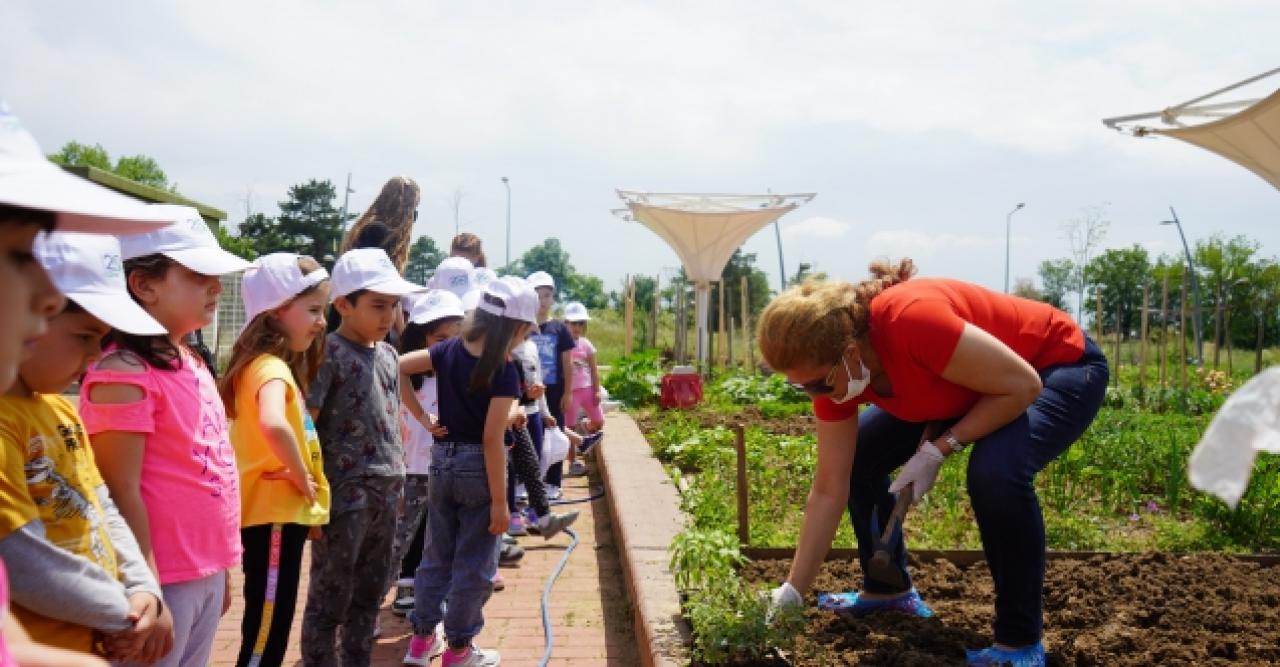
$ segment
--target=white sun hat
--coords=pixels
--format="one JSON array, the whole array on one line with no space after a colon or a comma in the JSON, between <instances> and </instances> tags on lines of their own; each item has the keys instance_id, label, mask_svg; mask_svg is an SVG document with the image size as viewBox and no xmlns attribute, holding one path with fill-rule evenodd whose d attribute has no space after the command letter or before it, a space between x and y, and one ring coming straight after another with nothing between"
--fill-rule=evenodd
<instances>
[{"instance_id":1,"label":"white sun hat","mask_svg":"<svg viewBox=\"0 0 1280 667\"><path fill-rule=\"evenodd\" d=\"M162 254L197 273L208 276L222 275L245 270L251 266L250 262L222 249L213 233L198 212L192 207L168 204L154 204L149 207L161 211L170 219L176 221L158 230L120 237L123 258L127 260L154 254Z\"/></svg>"},{"instance_id":2,"label":"white sun hat","mask_svg":"<svg viewBox=\"0 0 1280 667\"><path fill-rule=\"evenodd\" d=\"M52 232L38 235L33 245L33 253L60 292L92 315L113 328L135 335L162 335L167 333L165 328L132 299L127 288L119 244L115 237L108 235L66 232Z\"/></svg>"},{"instance_id":3,"label":"white sun hat","mask_svg":"<svg viewBox=\"0 0 1280 667\"><path fill-rule=\"evenodd\" d=\"M329 278L328 272L322 267L304 275L298 263L299 255L294 253L280 252L259 257L245 272L241 280L241 296L244 303L246 327L260 314L281 306L308 289Z\"/></svg>"},{"instance_id":4,"label":"white sun hat","mask_svg":"<svg viewBox=\"0 0 1280 667\"><path fill-rule=\"evenodd\" d=\"M146 204L69 173L47 159L34 138L26 131L17 117L10 113L6 105L0 100L0 204L51 212L56 215L56 225L59 230L103 234L130 234L158 228L175 220L168 212L154 209Z\"/></svg>"},{"instance_id":5,"label":"white sun hat","mask_svg":"<svg viewBox=\"0 0 1280 667\"><path fill-rule=\"evenodd\" d=\"M336 262L331 279L331 298L335 299L359 290L367 290L375 293L398 296L425 291L425 287L408 282L401 277L385 251L380 248L360 248L347 251Z\"/></svg>"},{"instance_id":6,"label":"white sun hat","mask_svg":"<svg viewBox=\"0 0 1280 667\"><path fill-rule=\"evenodd\" d=\"M588 310L581 302L571 302L564 307L564 321L569 322L585 322L591 320Z\"/></svg>"},{"instance_id":7,"label":"white sun hat","mask_svg":"<svg viewBox=\"0 0 1280 667\"><path fill-rule=\"evenodd\" d=\"M445 289L434 289L427 292L410 296L411 306L409 310L409 322L417 324L426 324L443 318L454 317L465 317L461 299L452 292Z\"/></svg>"},{"instance_id":8,"label":"white sun hat","mask_svg":"<svg viewBox=\"0 0 1280 667\"><path fill-rule=\"evenodd\" d=\"M486 286L477 308L484 312L537 325L538 296L532 287L522 278L509 276L492 281Z\"/></svg>"},{"instance_id":9,"label":"white sun hat","mask_svg":"<svg viewBox=\"0 0 1280 667\"><path fill-rule=\"evenodd\" d=\"M548 287L554 290L556 287L554 279L550 274L544 271L536 271L525 278L532 288L544 287Z\"/></svg>"},{"instance_id":10,"label":"white sun hat","mask_svg":"<svg viewBox=\"0 0 1280 667\"><path fill-rule=\"evenodd\" d=\"M449 291L460 298L470 291L472 284L472 277L475 269L470 261L462 257L448 257L439 264L426 286L431 289L444 289Z\"/></svg>"}]
</instances>

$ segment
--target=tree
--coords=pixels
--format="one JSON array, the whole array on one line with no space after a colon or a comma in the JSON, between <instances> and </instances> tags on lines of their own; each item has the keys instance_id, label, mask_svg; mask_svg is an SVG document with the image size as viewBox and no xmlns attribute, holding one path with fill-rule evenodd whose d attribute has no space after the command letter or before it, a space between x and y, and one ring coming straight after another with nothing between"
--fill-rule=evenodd
<instances>
[{"instance_id":1,"label":"tree","mask_svg":"<svg viewBox=\"0 0 1280 667\"><path fill-rule=\"evenodd\" d=\"M261 213L254 213L240 223L238 237L252 243L254 248L261 254L284 251L293 251L293 244L282 236L275 220Z\"/></svg>"},{"instance_id":2,"label":"tree","mask_svg":"<svg viewBox=\"0 0 1280 667\"><path fill-rule=\"evenodd\" d=\"M1036 287L1034 282L1031 278L1023 277L1015 278L1012 290L1012 294L1022 298L1039 301L1044 301L1044 297L1040 290Z\"/></svg>"},{"instance_id":3,"label":"tree","mask_svg":"<svg viewBox=\"0 0 1280 667\"><path fill-rule=\"evenodd\" d=\"M308 255L323 262L326 256L336 255L342 234L341 212L334 205L336 198L336 190L330 181L311 179L305 183L292 186L288 192L288 199L279 203L280 214L276 221L278 233L288 247L283 249ZM331 267L333 262L324 262Z\"/></svg>"},{"instance_id":4,"label":"tree","mask_svg":"<svg viewBox=\"0 0 1280 667\"><path fill-rule=\"evenodd\" d=\"M122 157L117 160L114 172L119 175L139 183L161 189L173 191L177 189L170 184L165 173L154 159L148 156L139 154L138 155Z\"/></svg>"},{"instance_id":5,"label":"tree","mask_svg":"<svg viewBox=\"0 0 1280 667\"><path fill-rule=\"evenodd\" d=\"M88 166L109 171L113 170L111 160L107 151L101 144L95 144L91 146L74 141L70 141L64 145L60 151L48 156L51 161L64 166Z\"/></svg>"},{"instance_id":6,"label":"tree","mask_svg":"<svg viewBox=\"0 0 1280 667\"><path fill-rule=\"evenodd\" d=\"M806 262L801 262L795 275L790 278L786 281L787 286L791 286L800 284L809 278L813 278L817 280L826 280L829 275L825 272L815 272L813 264Z\"/></svg>"},{"instance_id":7,"label":"tree","mask_svg":"<svg viewBox=\"0 0 1280 667\"><path fill-rule=\"evenodd\" d=\"M569 275L562 285L560 291L560 300L565 303L575 301L580 302L589 309L603 309L608 307L609 300L604 290L603 281L598 277L574 272Z\"/></svg>"},{"instance_id":8,"label":"tree","mask_svg":"<svg viewBox=\"0 0 1280 667\"><path fill-rule=\"evenodd\" d=\"M558 238L547 238L542 244L533 247L526 251L517 261L504 268L502 272L507 274L525 276L537 271L543 271L551 275L562 292L568 283L569 278L575 271L570 261L569 255L562 247ZM603 284L600 290L603 295Z\"/></svg>"},{"instance_id":9,"label":"tree","mask_svg":"<svg viewBox=\"0 0 1280 667\"><path fill-rule=\"evenodd\" d=\"M1075 274L1074 263L1069 257L1042 261L1038 270L1041 282L1040 295L1039 299L1061 310L1070 312L1066 302L1068 294L1074 292L1075 288L1074 278Z\"/></svg>"},{"instance_id":10,"label":"tree","mask_svg":"<svg viewBox=\"0 0 1280 667\"><path fill-rule=\"evenodd\" d=\"M1202 298L1213 299L1213 337L1214 343L1213 364L1216 369L1219 364L1221 346L1230 344L1227 333L1231 328L1231 320L1233 305L1250 300L1249 292L1254 287L1250 283L1250 265L1259 247L1258 243L1241 235L1225 240L1221 234L1216 234L1208 239L1196 242L1193 255L1207 294L1202 293Z\"/></svg>"},{"instance_id":11,"label":"tree","mask_svg":"<svg viewBox=\"0 0 1280 667\"><path fill-rule=\"evenodd\" d=\"M433 239L423 234L410 246L409 259L405 269L404 277L411 282L424 286L439 264L445 258L445 254L437 247Z\"/></svg>"},{"instance_id":12,"label":"tree","mask_svg":"<svg viewBox=\"0 0 1280 667\"><path fill-rule=\"evenodd\" d=\"M224 225L215 225L213 228L214 234L221 248L246 260L252 261L258 257L259 253L253 240L242 235L232 235Z\"/></svg>"},{"instance_id":13,"label":"tree","mask_svg":"<svg viewBox=\"0 0 1280 667\"><path fill-rule=\"evenodd\" d=\"M1139 326L1142 289L1150 274L1150 264L1147 251L1136 244L1130 249L1108 249L1090 261L1086 274L1090 276L1089 285L1102 292L1103 312L1103 323L1119 328L1125 338Z\"/></svg>"},{"instance_id":14,"label":"tree","mask_svg":"<svg viewBox=\"0 0 1280 667\"><path fill-rule=\"evenodd\" d=\"M1067 221L1062 224L1063 232L1070 245L1071 255L1075 271L1074 284L1077 290L1077 321L1083 324L1084 314L1084 294L1087 283L1087 267L1091 253L1102 241L1111 222L1105 218L1105 205L1092 205L1082 209L1079 217Z\"/></svg>"}]
</instances>

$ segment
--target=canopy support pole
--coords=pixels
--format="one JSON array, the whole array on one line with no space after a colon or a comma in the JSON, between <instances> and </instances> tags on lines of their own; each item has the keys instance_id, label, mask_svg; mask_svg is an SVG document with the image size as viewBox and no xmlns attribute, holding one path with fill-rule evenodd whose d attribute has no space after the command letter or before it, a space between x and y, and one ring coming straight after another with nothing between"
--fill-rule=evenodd
<instances>
[{"instance_id":1,"label":"canopy support pole","mask_svg":"<svg viewBox=\"0 0 1280 667\"><path fill-rule=\"evenodd\" d=\"M711 287L708 281L699 281L696 285L697 349L697 360L701 372L708 367L709 343L709 304Z\"/></svg>"}]
</instances>

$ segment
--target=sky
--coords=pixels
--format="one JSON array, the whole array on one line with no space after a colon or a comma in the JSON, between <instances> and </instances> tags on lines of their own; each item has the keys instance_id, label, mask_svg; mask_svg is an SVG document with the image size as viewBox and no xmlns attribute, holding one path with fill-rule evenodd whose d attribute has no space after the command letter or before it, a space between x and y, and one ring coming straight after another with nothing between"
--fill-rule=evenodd
<instances>
[{"instance_id":1,"label":"sky","mask_svg":"<svg viewBox=\"0 0 1280 667\"><path fill-rule=\"evenodd\" d=\"M1003 288L1006 215L1021 201L1027 206L1012 216L1011 275L1032 278L1040 261L1069 254L1062 226L1087 207L1102 207L1111 223L1103 247L1142 245L1157 255L1181 250L1174 228L1159 225L1174 205L1191 242L1214 233L1251 236L1268 256L1280 254L1280 192L1242 167L1172 138L1131 138L1103 127L1103 117L1158 110L1279 66L1273 47L1280 5L1272 1L885 2L499 1L481 3L317 1L72 3L9 0L0 5L0 95L50 153L69 140L102 144L114 155L143 153L155 157L184 195L226 210L234 226L250 211L273 214L289 186L313 178L352 183L350 210L363 211L389 176L409 175L424 191L416 231L446 245L455 230L454 194L461 193L457 228L480 235L493 265L505 261L507 192L500 178L511 179L511 257L552 236L560 239L578 270L600 276L614 290L627 274L674 275L677 255L645 227L614 218L618 188L660 192L817 193L779 222L786 271L805 261L837 278L860 279L874 258L912 256L923 274L949 276ZM778 285L778 249L773 228L766 228L744 244ZM1280 87L1279 75L1228 99L1260 97Z\"/></svg>"}]
</instances>

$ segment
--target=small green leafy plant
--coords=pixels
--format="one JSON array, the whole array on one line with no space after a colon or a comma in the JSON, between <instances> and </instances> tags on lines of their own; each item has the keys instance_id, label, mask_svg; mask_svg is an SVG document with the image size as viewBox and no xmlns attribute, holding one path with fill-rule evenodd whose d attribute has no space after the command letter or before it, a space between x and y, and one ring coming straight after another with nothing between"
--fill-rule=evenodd
<instances>
[{"instance_id":1,"label":"small green leafy plant","mask_svg":"<svg viewBox=\"0 0 1280 667\"><path fill-rule=\"evenodd\" d=\"M617 361L602 381L611 398L621 401L627 406L632 408L655 404L660 395L660 386L662 374L662 365L656 353L651 352L624 357Z\"/></svg>"}]
</instances>

